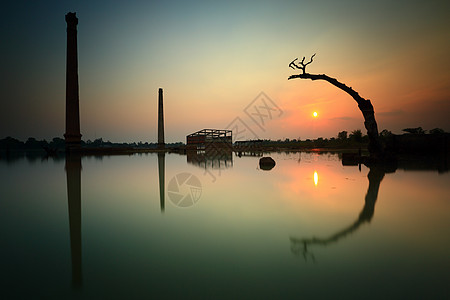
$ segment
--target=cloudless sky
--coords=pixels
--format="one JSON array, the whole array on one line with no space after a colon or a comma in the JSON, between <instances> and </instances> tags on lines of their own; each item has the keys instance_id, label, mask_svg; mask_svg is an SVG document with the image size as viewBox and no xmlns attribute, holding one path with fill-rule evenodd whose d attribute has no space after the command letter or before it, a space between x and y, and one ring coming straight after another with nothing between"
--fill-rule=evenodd
<instances>
[{"instance_id":1,"label":"cloudless sky","mask_svg":"<svg viewBox=\"0 0 450 300\"><path fill-rule=\"evenodd\" d=\"M101 137L113 141L157 141L157 91L161 86L164 90L166 142L184 141L187 134L205 128L225 128L238 117L260 138L301 138L332 137L342 130L364 129L362 116L355 102L348 95L327 83L307 80L287 80L288 76L297 73L287 66L294 58L317 54L314 61L306 70L311 73L324 73L347 84L373 103L380 131L385 128L399 134L403 128L420 126L427 130L438 127L450 132L450 1L330 1L44 1L16 1L5 2L0 12L0 31L2 39L0 50L0 138L12 136L23 140L31 136L42 140L64 135L66 26L64 17L67 12L76 12L79 20L78 37L81 131L85 140ZM255 124L243 110L263 91L283 113L266 120L262 129ZM314 110L320 115L316 118L311 117Z\"/></svg>"}]
</instances>

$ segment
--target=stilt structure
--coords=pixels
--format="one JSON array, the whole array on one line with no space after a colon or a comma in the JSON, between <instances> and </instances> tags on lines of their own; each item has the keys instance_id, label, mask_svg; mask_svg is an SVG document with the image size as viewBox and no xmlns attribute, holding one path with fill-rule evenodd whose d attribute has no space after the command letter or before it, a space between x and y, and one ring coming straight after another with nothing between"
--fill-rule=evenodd
<instances>
[{"instance_id":1,"label":"stilt structure","mask_svg":"<svg viewBox=\"0 0 450 300\"><path fill-rule=\"evenodd\" d=\"M163 89L159 87L158 100L158 147L159 149L163 149L165 148L164 135L164 122L163 103Z\"/></svg>"},{"instance_id":2,"label":"stilt structure","mask_svg":"<svg viewBox=\"0 0 450 300\"><path fill-rule=\"evenodd\" d=\"M66 131L64 135L66 144L66 150L69 151L79 149L81 145L80 123L79 110L79 96L78 73L77 48L77 28L78 20L75 13L70 12L65 15L65 19L67 24L67 46L66 69Z\"/></svg>"}]
</instances>

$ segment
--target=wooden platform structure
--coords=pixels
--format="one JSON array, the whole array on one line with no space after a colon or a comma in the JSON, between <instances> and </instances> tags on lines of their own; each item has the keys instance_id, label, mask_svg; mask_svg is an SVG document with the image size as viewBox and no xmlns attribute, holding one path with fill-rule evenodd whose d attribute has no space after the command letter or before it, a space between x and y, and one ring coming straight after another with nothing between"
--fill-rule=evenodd
<instances>
[{"instance_id":1,"label":"wooden platform structure","mask_svg":"<svg viewBox=\"0 0 450 300\"><path fill-rule=\"evenodd\" d=\"M232 149L232 130L208 129L203 129L193 133L186 136L186 150L202 150L210 148L216 148L218 149L223 148L227 148Z\"/></svg>"}]
</instances>

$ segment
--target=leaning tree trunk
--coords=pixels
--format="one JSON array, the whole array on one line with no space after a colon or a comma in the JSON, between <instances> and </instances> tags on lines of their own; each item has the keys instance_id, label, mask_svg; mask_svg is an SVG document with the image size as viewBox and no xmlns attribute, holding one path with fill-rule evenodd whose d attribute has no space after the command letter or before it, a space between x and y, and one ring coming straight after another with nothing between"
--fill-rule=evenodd
<instances>
[{"instance_id":1,"label":"leaning tree trunk","mask_svg":"<svg viewBox=\"0 0 450 300\"><path fill-rule=\"evenodd\" d=\"M369 139L369 143L368 148L370 155L374 158L379 157L382 151L381 143L380 142L377 124L375 118L373 106L370 101L363 98L355 91L350 87L349 87L335 79L328 76L324 74L314 74L304 73L302 74L292 75L287 79L292 79L299 78L303 79L320 80L324 80L344 91L348 94L357 102L358 106L362 113L364 118L364 123Z\"/></svg>"}]
</instances>

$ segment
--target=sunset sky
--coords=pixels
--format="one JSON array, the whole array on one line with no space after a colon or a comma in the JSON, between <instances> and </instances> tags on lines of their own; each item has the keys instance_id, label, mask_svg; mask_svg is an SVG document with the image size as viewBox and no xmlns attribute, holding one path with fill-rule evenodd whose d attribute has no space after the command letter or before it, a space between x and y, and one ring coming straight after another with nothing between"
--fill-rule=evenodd
<instances>
[{"instance_id":1,"label":"sunset sky","mask_svg":"<svg viewBox=\"0 0 450 300\"><path fill-rule=\"evenodd\" d=\"M79 20L78 42L81 128L84 140L99 138L116 142L155 142L157 134L157 88L164 88L166 142L185 141L185 135L204 128L226 129L236 118L250 128L255 137L274 139L332 137L342 130L364 129L362 116L353 99L328 83L298 79L287 81L288 76L297 73L287 66L294 58L316 54L314 61L306 70L311 73L324 73L354 88L363 97L373 102L380 132L383 128L399 134L403 128L420 126L426 130L438 127L450 132L450 1L331 1L43 1L17 1L4 3L0 12L1 48L1 80L0 139L10 135L25 141L30 136L46 140L64 135L66 25L64 16L68 12L76 12ZM259 102L262 91L277 108L259 127L249 112ZM311 114L318 112L317 119Z\"/></svg>"}]
</instances>

